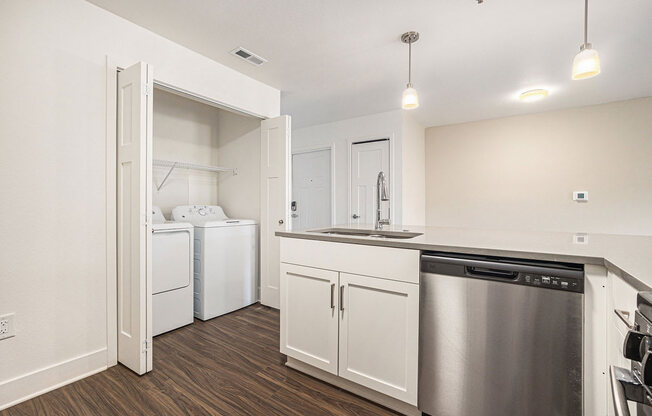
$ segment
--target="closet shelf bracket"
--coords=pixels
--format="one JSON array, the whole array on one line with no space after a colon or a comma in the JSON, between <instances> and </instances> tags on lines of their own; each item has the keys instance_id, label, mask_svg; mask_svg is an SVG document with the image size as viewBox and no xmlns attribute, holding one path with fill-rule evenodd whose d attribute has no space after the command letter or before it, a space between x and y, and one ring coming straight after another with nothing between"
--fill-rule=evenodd
<instances>
[{"instance_id":1,"label":"closet shelf bracket","mask_svg":"<svg viewBox=\"0 0 652 416\"><path fill-rule=\"evenodd\" d=\"M157 192L161 189L175 168L181 168L190 169L213 172L230 172L234 175L238 174L237 168L230 168L214 166L202 165L184 162L153 159L153 166L162 167L168 167L170 168L165 176L161 182L157 187Z\"/></svg>"}]
</instances>

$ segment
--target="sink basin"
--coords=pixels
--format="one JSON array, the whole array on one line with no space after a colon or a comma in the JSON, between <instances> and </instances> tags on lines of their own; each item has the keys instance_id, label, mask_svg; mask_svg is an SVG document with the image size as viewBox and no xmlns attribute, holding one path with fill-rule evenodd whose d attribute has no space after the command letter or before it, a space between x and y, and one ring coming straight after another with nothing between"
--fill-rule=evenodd
<instances>
[{"instance_id":1,"label":"sink basin","mask_svg":"<svg viewBox=\"0 0 652 416\"><path fill-rule=\"evenodd\" d=\"M419 233L406 231L396 231L374 230L359 229L337 228L325 228L327 229L307 230L311 232L332 235L355 236L379 238L400 239L406 239L413 238L423 234Z\"/></svg>"}]
</instances>

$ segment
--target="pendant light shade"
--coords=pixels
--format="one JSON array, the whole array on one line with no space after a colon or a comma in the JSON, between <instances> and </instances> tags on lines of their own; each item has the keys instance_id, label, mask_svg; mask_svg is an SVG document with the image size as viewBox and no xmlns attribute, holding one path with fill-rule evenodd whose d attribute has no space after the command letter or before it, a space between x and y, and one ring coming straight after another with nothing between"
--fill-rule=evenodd
<instances>
[{"instance_id":1,"label":"pendant light shade","mask_svg":"<svg viewBox=\"0 0 652 416\"><path fill-rule=\"evenodd\" d=\"M599 74L600 72L600 64L598 52L595 50L590 48L590 43L588 47L582 48L580 52L575 57L573 61L572 79L577 80L590 78Z\"/></svg>"},{"instance_id":2,"label":"pendant light shade","mask_svg":"<svg viewBox=\"0 0 652 416\"><path fill-rule=\"evenodd\" d=\"M575 80L587 79L595 76L600 73L600 64L598 52L592 48L592 45L588 41L588 0L585 0L584 31L584 42L580 48L580 52L575 57L573 61L572 74L572 79Z\"/></svg>"},{"instance_id":3,"label":"pendant light shade","mask_svg":"<svg viewBox=\"0 0 652 416\"><path fill-rule=\"evenodd\" d=\"M402 108L408 110L417 108L419 105L419 101L417 91L409 83L407 87L403 92L402 97Z\"/></svg>"},{"instance_id":4,"label":"pendant light shade","mask_svg":"<svg viewBox=\"0 0 652 416\"><path fill-rule=\"evenodd\" d=\"M411 44L419 39L419 33L413 31L404 33L401 37L401 42L409 44L409 57L408 78L408 82L406 88L403 92L402 97L402 108L406 110L414 109L419 107L419 101L417 91L413 87L411 81Z\"/></svg>"}]
</instances>

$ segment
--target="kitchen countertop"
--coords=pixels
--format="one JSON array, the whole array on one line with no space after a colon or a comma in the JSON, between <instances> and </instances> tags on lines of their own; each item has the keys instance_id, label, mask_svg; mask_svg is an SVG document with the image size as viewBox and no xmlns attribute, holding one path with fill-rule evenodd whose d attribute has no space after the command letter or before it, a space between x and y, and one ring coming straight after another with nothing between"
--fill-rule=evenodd
<instances>
[{"instance_id":1,"label":"kitchen countertop","mask_svg":"<svg viewBox=\"0 0 652 416\"><path fill-rule=\"evenodd\" d=\"M487 255L599 265L616 273L638 290L652 290L652 236L623 235L504 230L490 229L424 226L384 226L383 231L409 231L423 234L409 239L399 239L325 234L304 230L275 232L277 236L284 237L412 249ZM333 226L333 228L362 229L373 229L370 225L352 226ZM586 243L575 243L576 235L585 236Z\"/></svg>"}]
</instances>

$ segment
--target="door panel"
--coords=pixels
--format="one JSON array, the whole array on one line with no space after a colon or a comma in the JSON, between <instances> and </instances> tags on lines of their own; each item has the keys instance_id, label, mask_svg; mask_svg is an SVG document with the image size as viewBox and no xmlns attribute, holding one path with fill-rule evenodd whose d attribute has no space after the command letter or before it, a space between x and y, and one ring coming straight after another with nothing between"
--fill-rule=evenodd
<instances>
[{"instance_id":1,"label":"door panel","mask_svg":"<svg viewBox=\"0 0 652 416\"><path fill-rule=\"evenodd\" d=\"M281 352L285 354L333 374L337 374L338 336L337 294L338 272L281 263L281 314L280 318Z\"/></svg>"},{"instance_id":2,"label":"door panel","mask_svg":"<svg viewBox=\"0 0 652 416\"><path fill-rule=\"evenodd\" d=\"M261 121L261 208L260 239L261 303L275 308L279 307L280 260L279 238L274 235L275 231L284 231L289 223L290 169L289 157L291 128L290 128L290 116L282 116L275 118Z\"/></svg>"},{"instance_id":3,"label":"door panel","mask_svg":"<svg viewBox=\"0 0 652 416\"><path fill-rule=\"evenodd\" d=\"M339 375L347 379L416 406L417 394L418 358L418 284L413 284L344 273L340 273L340 285L343 289L343 308L340 312L339 365Z\"/></svg>"},{"instance_id":4,"label":"door panel","mask_svg":"<svg viewBox=\"0 0 652 416\"><path fill-rule=\"evenodd\" d=\"M331 225L331 153L330 149L293 154L292 159L292 190L293 200L296 205L296 210L291 213L293 229L314 229Z\"/></svg>"},{"instance_id":5,"label":"door panel","mask_svg":"<svg viewBox=\"0 0 652 416\"><path fill-rule=\"evenodd\" d=\"M151 67L141 62L126 69L118 74L117 176L118 286L118 361L138 374L143 374L152 369L151 341L152 337L152 288L151 229L152 195L151 191L152 97L146 93L146 87L151 87L152 79Z\"/></svg>"},{"instance_id":6,"label":"door panel","mask_svg":"<svg viewBox=\"0 0 652 416\"><path fill-rule=\"evenodd\" d=\"M388 191L390 187L390 170L389 139L359 143L351 145L351 188L349 221L354 224L373 224L375 216L376 196L376 184L378 173L383 170L387 179ZM382 218L389 218L389 202L382 202ZM389 194L390 200L393 195Z\"/></svg>"}]
</instances>

